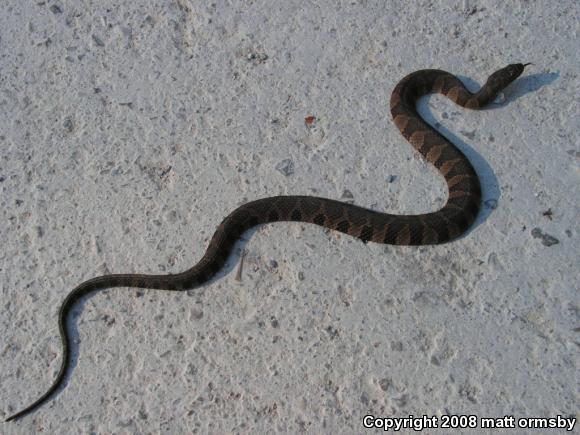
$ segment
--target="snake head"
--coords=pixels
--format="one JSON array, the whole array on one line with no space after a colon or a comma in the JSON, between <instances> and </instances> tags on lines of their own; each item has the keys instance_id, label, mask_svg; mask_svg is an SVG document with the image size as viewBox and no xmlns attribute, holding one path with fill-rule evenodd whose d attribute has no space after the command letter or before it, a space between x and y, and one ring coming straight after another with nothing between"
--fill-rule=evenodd
<instances>
[{"instance_id":1,"label":"snake head","mask_svg":"<svg viewBox=\"0 0 580 435\"><path fill-rule=\"evenodd\" d=\"M511 64L495 72L489 77L488 82L492 83L496 85L495 87L500 89L506 86L517 78L522 74L524 70L527 65L531 65L531 63L522 64L517 62L516 64Z\"/></svg>"},{"instance_id":2,"label":"snake head","mask_svg":"<svg viewBox=\"0 0 580 435\"><path fill-rule=\"evenodd\" d=\"M522 74L526 66L531 65L533 65L531 63L521 64L522 63L518 63L516 64L511 64L504 68L505 69L502 69L506 71L506 75L508 76L510 81L514 80Z\"/></svg>"}]
</instances>

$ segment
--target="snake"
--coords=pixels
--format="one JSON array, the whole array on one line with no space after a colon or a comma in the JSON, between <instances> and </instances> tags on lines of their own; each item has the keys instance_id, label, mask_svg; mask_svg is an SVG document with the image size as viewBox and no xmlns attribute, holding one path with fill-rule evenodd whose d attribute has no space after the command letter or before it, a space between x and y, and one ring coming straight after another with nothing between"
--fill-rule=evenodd
<instances>
[{"instance_id":1,"label":"snake","mask_svg":"<svg viewBox=\"0 0 580 435\"><path fill-rule=\"evenodd\" d=\"M70 367L70 339L66 326L67 318L74 304L82 297L97 290L116 287L137 288L177 291L189 290L207 282L224 266L236 242L244 232L257 225L285 221L310 223L346 234L367 242L395 245L431 245L445 243L458 238L468 230L478 215L481 204L481 192L480 181L471 163L462 151L421 117L416 107L418 99L426 94L440 93L463 108L482 109L492 102L503 89L522 74L527 64L515 63L502 68L491 74L479 91L473 93L453 74L437 69L418 70L407 75L395 86L390 99L390 110L394 123L404 137L420 155L434 166L445 179L448 190L447 202L438 211L422 214L408 215L384 213L331 199L311 196L273 196L245 203L225 217L213 235L206 251L197 264L181 273L161 275L127 274L110 274L89 279L72 290L63 301L58 314L58 324L62 347L60 370L49 389L29 406L8 417L6 421L16 420L44 404L61 386Z\"/></svg>"}]
</instances>

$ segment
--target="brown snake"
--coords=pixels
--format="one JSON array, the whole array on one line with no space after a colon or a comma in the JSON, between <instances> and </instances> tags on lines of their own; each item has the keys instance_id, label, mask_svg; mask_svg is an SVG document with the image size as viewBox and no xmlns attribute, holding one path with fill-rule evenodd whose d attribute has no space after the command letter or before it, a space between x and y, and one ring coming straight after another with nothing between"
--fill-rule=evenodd
<instances>
[{"instance_id":1,"label":"brown snake","mask_svg":"<svg viewBox=\"0 0 580 435\"><path fill-rule=\"evenodd\" d=\"M182 291L201 285L215 275L225 263L236 241L244 231L259 224L283 221L295 221L312 223L359 238L363 241L397 245L425 245L443 243L456 238L465 232L473 222L479 212L481 197L479 180L471 164L462 152L421 118L416 109L417 98L429 93L441 93L460 106L471 109L483 108L495 98L499 91L520 76L527 64L512 64L493 73L482 88L475 94L469 92L457 77L441 70L421 70L409 74L398 83L391 95L390 106L394 122L404 136L423 157L436 167L446 180L449 191L447 203L438 211L417 215L391 215L324 198L305 196L278 196L261 199L241 205L225 218L216 230L202 259L191 268L179 274L166 275L116 274L97 277L84 282L71 291L61 305L58 321L63 353L59 373L50 388L32 404L5 420L13 420L28 413L46 401L61 385L70 364L70 340L66 328L66 319L71 308L79 298L95 290L116 287L124 287Z\"/></svg>"}]
</instances>

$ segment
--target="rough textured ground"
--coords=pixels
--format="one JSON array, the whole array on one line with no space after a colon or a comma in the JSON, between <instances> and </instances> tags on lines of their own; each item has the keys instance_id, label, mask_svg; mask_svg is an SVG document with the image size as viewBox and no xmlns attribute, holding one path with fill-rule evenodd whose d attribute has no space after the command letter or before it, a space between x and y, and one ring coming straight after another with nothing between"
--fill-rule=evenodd
<instances>
[{"instance_id":1,"label":"rough textured ground","mask_svg":"<svg viewBox=\"0 0 580 435\"><path fill-rule=\"evenodd\" d=\"M445 203L445 184L432 167L415 156L390 120L387 101L397 81L412 70L437 67L458 74L475 90L494 70L513 62L534 62L523 78L509 88L490 111L466 112L439 96L421 101L421 113L467 152L483 179L485 207L473 231L457 242L437 247L382 247L300 224L267 225L249 233L236 249L248 249L241 284L234 279L238 254L215 282L184 294L119 288L93 295L80 304L70 324L76 338L74 369L65 388L52 401L17 423L1 423L0 433L264 433L268 432L361 433L363 415L390 416L464 414L483 416L579 416L578 186L580 181L578 2L543 2L462 1L234 2L74 0L44 1L2 0L0 8L0 326L0 416L7 416L44 393L57 371L61 353L55 314L68 291L81 281L106 272L178 273L198 261L221 217L245 201L277 194L317 194L391 212L425 213Z\"/></svg>"}]
</instances>

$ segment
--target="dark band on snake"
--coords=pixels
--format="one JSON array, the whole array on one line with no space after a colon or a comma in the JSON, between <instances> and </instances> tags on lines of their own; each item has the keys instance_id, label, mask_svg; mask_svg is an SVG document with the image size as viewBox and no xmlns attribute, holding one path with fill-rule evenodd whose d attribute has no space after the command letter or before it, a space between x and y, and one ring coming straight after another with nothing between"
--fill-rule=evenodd
<instances>
[{"instance_id":1,"label":"dark band on snake","mask_svg":"<svg viewBox=\"0 0 580 435\"><path fill-rule=\"evenodd\" d=\"M243 232L259 224L284 221L295 221L311 223L347 234L363 241L396 245L425 245L445 243L463 235L474 221L480 209L481 195L480 182L474 169L464 154L447 139L424 121L416 110L417 99L426 94L441 93L459 105L471 109L481 109L490 103L502 89L522 74L526 65L512 64L493 73L477 93L471 93L456 76L442 70L420 70L407 75L396 86L390 98L391 113L395 124L408 142L428 161L435 166L446 180L449 192L447 203L438 211L417 215L396 215L383 213L330 199L307 196L278 196L261 199L241 205L226 217L216 230L202 259L191 268L179 274L166 275L116 274L97 277L84 282L72 290L62 303L58 317L58 322L62 346L61 366L55 380L48 390L33 403L10 417L6 421L14 420L32 411L49 399L62 384L70 364L70 338L66 329L66 320L73 305L83 296L96 290L117 287L141 288L178 291L190 289L200 285L212 278L224 265L236 241Z\"/></svg>"}]
</instances>

